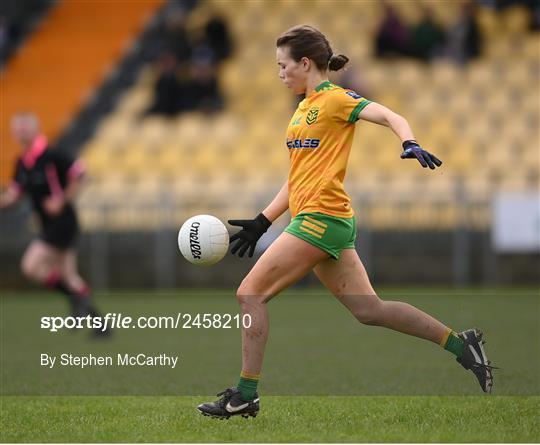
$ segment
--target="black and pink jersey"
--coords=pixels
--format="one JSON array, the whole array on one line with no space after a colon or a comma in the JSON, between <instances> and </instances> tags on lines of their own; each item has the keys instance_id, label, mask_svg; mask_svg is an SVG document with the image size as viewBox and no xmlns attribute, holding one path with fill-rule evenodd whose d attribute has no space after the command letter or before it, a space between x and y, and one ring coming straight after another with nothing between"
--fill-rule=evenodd
<instances>
[{"instance_id":1,"label":"black and pink jersey","mask_svg":"<svg viewBox=\"0 0 540 445\"><path fill-rule=\"evenodd\" d=\"M30 196L34 209L38 214L43 225L56 219L60 219L74 214L73 206L67 202L59 215L52 217L45 210L43 206L44 200L51 195L63 194L69 182L83 173L82 162L72 159L57 150L50 148L45 137L41 135L34 140L32 147L17 160L12 186L20 193L26 193Z\"/></svg>"}]
</instances>

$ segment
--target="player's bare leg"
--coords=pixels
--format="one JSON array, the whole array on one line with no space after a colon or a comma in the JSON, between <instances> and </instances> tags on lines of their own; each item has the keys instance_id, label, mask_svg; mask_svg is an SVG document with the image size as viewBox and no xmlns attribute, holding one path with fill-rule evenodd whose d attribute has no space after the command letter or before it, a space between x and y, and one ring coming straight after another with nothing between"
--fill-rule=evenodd
<instances>
[{"instance_id":1,"label":"player's bare leg","mask_svg":"<svg viewBox=\"0 0 540 445\"><path fill-rule=\"evenodd\" d=\"M314 246L284 231L278 238L265 252L242 282L237 291L237 297L243 314L248 314L252 320L252 326L242 330L242 345L243 371L252 374L259 374L261 370L265 346L268 334L268 312L266 304L271 298L290 285L295 283L311 271L316 264L328 257L328 254Z\"/></svg>"},{"instance_id":2,"label":"player's bare leg","mask_svg":"<svg viewBox=\"0 0 540 445\"><path fill-rule=\"evenodd\" d=\"M284 231L265 252L242 282L237 291L237 296L241 309L242 314L251 316L251 326L242 329L242 373L238 388L230 388L219 394L222 398L215 402L202 404L197 408L202 414L220 418L227 418L233 415L255 416L259 409L258 396L256 392L257 381L261 371L269 327L268 312L266 304L271 298L290 285L296 282L308 273L319 262L327 258L328 254L314 246ZM255 385L250 389L252 397L246 396L248 388L244 392L241 386L243 382Z\"/></svg>"},{"instance_id":3,"label":"player's bare leg","mask_svg":"<svg viewBox=\"0 0 540 445\"><path fill-rule=\"evenodd\" d=\"M51 274L58 267L60 259L60 252L46 243L38 239L32 241L25 251L21 260L21 270L26 277L38 283L45 285Z\"/></svg>"},{"instance_id":4,"label":"player's bare leg","mask_svg":"<svg viewBox=\"0 0 540 445\"><path fill-rule=\"evenodd\" d=\"M315 267L314 271L319 279L354 316L361 322L365 324L382 326L411 335L429 340L439 344L448 331L448 327L431 316L409 304L397 301L384 301L379 298L373 288L363 265L355 249L345 249L338 260L330 259L323 261Z\"/></svg>"},{"instance_id":5,"label":"player's bare leg","mask_svg":"<svg viewBox=\"0 0 540 445\"><path fill-rule=\"evenodd\" d=\"M459 363L464 367L473 371L477 378L484 392L491 392L493 380L490 363L484 351L481 332L475 329L471 329L457 335L442 323L430 315L411 305L403 302L382 300L378 297L371 284L364 267L355 249L345 249L337 261L329 259L321 262L313 269L320 280L359 321L365 324L385 327L434 342L455 354Z\"/></svg>"},{"instance_id":6,"label":"player's bare leg","mask_svg":"<svg viewBox=\"0 0 540 445\"><path fill-rule=\"evenodd\" d=\"M76 291L85 287L87 287L87 284L80 275L78 271L77 256L76 252L72 249L68 249L62 254L61 259L61 263L62 275L63 279L67 286L72 289Z\"/></svg>"},{"instance_id":7,"label":"player's bare leg","mask_svg":"<svg viewBox=\"0 0 540 445\"><path fill-rule=\"evenodd\" d=\"M34 281L51 289L55 289L67 297L71 307L71 311L73 315L80 315L77 309L78 303L78 298L70 287L65 284L63 277L63 272L65 260L65 253L53 246L39 239L31 242L29 246L26 250L21 261L21 269L24 275Z\"/></svg>"}]
</instances>

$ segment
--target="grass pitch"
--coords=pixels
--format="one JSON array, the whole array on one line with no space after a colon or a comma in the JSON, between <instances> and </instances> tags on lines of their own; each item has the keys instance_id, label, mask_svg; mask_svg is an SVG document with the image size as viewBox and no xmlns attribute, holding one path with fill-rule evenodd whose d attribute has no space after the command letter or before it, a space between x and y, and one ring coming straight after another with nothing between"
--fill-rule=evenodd
<instances>
[{"instance_id":1,"label":"grass pitch","mask_svg":"<svg viewBox=\"0 0 540 445\"><path fill-rule=\"evenodd\" d=\"M465 396L425 397L358 397L270 396L262 399L262 411L256 419L232 418L228 420L218 420L204 417L193 410L205 397L8 397L2 402L2 442L252 442L505 442L538 442L540 438L538 419L540 397L469 397Z\"/></svg>"},{"instance_id":2,"label":"grass pitch","mask_svg":"<svg viewBox=\"0 0 540 445\"><path fill-rule=\"evenodd\" d=\"M494 395L483 395L473 375L463 370L450 354L429 343L383 329L359 325L330 295L319 291L291 290L270 302L271 328L261 385L261 414L255 419L232 418L226 422L204 417L195 411L196 404L216 398L212 395L236 382L240 360L240 332L235 329L144 330L138 329L120 330L108 341L91 341L86 332L48 332L38 328L41 315L65 315L65 303L49 294L4 295L1 301L1 442L540 442L538 413L540 408L539 299L537 290L464 291L396 289L380 293L383 298L404 300L426 310L458 330L474 326L482 327L488 340L488 355L501 369L496 371ZM178 312L237 313L233 291L183 291L168 293L139 292L99 295L97 299L104 311L134 315L169 315ZM166 352L179 354L181 364L175 369L110 367L106 368L45 368L39 365L39 354L80 353L107 354L142 352L153 353Z\"/></svg>"}]
</instances>

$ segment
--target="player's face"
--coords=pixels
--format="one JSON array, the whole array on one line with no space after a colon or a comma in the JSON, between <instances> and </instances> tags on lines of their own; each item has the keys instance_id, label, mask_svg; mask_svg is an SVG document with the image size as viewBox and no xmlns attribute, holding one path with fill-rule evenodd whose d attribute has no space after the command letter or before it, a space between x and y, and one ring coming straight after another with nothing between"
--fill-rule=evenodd
<instances>
[{"instance_id":1,"label":"player's face","mask_svg":"<svg viewBox=\"0 0 540 445\"><path fill-rule=\"evenodd\" d=\"M279 67L279 77L284 84L296 94L304 94L306 89L307 76L309 68L309 63L305 58L298 62L294 61L289 54L289 49L286 47L278 47L276 53L277 59L277 63Z\"/></svg>"},{"instance_id":2,"label":"player's face","mask_svg":"<svg viewBox=\"0 0 540 445\"><path fill-rule=\"evenodd\" d=\"M24 148L30 145L39 133L39 126L37 120L34 116L28 115L20 115L14 117L11 122L11 128L13 136Z\"/></svg>"}]
</instances>

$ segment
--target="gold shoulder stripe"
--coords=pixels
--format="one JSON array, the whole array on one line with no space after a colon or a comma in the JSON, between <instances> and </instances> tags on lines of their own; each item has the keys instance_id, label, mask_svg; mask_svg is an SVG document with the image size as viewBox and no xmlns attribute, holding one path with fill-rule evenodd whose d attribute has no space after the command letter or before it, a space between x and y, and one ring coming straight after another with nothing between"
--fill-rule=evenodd
<instances>
[{"instance_id":1,"label":"gold shoulder stripe","mask_svg":"<svg viewBox=\"0 0 540 445\"><path fill-rule=\"evenodd\" d=\"M315 237L321 239L322 237L322 236L302 226L301 226L298 228L302 231L306 232Z\"/></svg>"},{"instance_id":2,"label":"gold shoulder stripe","mask_svg":"<svg viewBox=\"0 0 540 445\"><path fill-rule=\"evenodd\" d=\"M322 222L315 219L308 215L305 215L304 218L305 220L309 221L314 224L318 225L321 227L327 228L328 226L328 225Z\"/></svg>"},{"instance_id":3,"label":"gold shoulder stripe","mask_svg":"<svg viewBox=\"0 0 540 445\"><path fill-rule=\"evenodd\" d=\"M303 220L301 224L301 226L304 226L322 235L325 233L326 229L319 226L317 226L317 225L305 220Z\"/></svg>"}]
</instances>

